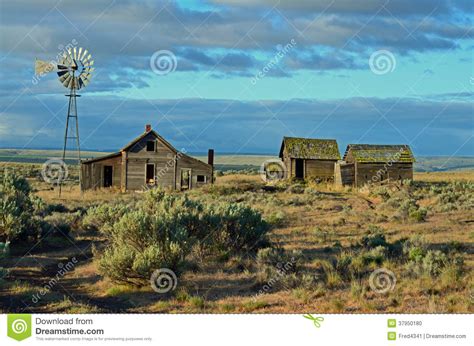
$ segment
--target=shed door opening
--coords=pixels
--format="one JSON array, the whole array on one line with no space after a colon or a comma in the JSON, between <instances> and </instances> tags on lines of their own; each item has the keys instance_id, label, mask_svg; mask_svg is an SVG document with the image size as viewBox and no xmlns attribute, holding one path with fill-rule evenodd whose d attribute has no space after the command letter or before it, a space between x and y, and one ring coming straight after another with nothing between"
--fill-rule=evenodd
<instances>
[{"instance_id":1,"label":"shed door opening","mask_svg":"<svg viewBox=\"0 0 474 346\"><path fill-rule=\"evenodd\" d=\"M155 182L155 165L153 164L147 164L146 167L146 184L154 184Z\"/></svg>"},{"instance_id":2,"label":"shed door opening","mask_svg":"<svg viewBox=\"0 0 474 346\"><path fill-rule=\"evenodd\" d=\"M112 186L113 168L112 166L104 166L104 173L103 178L104 176L103 186L106 187L110 187Z\"/></svg>"},{"instance_id":3,"label":"shed door opening","mask_svg":"<svg viewBox=\"0 0 474 346\"><path fill-rule=\"evenodd\" d=\"M192 178L191 170L185 169L186 170L181 170L181 190L187 190L191 188L191 176Z\"/></svg>"},{"instance_id":4,"label":"shed door opening","mask_svg":"<svg viewBox=\"0 0 474 346\"><path fill-rule=\"evenodd\" d=\"M302 159L295 159L295 177L298 178L303 179L304 177L304 160Z\"/></svg>"}]
</instances>

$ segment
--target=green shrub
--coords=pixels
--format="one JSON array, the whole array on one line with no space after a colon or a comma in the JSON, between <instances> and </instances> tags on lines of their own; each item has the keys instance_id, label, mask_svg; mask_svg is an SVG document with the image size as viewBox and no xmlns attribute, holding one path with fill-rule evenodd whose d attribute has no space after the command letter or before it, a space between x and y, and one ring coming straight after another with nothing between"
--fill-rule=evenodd
<instances>
[{"instance_id":1,"label":"green shrub","mask_svg":"<svg viewBox=\"0 0 474 346\"><path fill-rule=\"evenodd\" d=\"M362 257L364 264L368 265L373 263L379 265L380 265L386 260L387 254L387 248L383 246L378 246L366 252L362 252L360 255Z\"/></svg>"},{"instance_id":2,"label":"green shrub","mask_svg":"<svg viewBox=\"0 0 474 346\"><path fill-rule=\"evenodd\" d=\"M198 296L191 296L188 301L192 307L196 308L197 309L203 309L205 306L205 301L202 297Z\"/></svg>"},{"instance_id":3,"label":"green shrub","mask_svg":"<svg viewBox=\"0 0 474 346\"><path fill-rule=\"evenodd\" d=\"M408 259L416 263L420 263L425 255L425 254L424 250L420 248L414 247L415 248L411 248L408 253Z\"/></svg>"},{"instance_id":4,"label":"green shrub","mask_svg":"<svg viewBox=\"0 0 474 346\"><path fill-rule=\"evenodd\" d=\"M343 269L339 263L339 268L336 260L335 264L327 260L317 260L312 263L316 267L315 271L315 277L317 281L323 281L327 287L332 288L338 287L342 284L343 280L343 275L346 273L340 273L346 269Z\"/></svg>"},{"instance_id":5,"label":"green shrub","mask_svg":"<svg viewBox=\"0 0 474 346\"><path fill-rule=\"evenodd\" d=\"M298 276L302 263L302 253L298 251L287 252L281 248L264 248L259 250L256 257L257 281L259 284L263 284L269 287L269 289L274 289L283 287L290 288L296 287L300 284L302 279L307 280L308 278Z\"/></svg>"},{"instance_id":6,"label":"green shrub","mask_svg":"<svg viewBox=\"0 0 474 346\"><path fill-rule=\"evenodd\" d=\"M420 208L416 209L411 209L409 212L409 217L415 221L418 222L422 222L426 220L427 210L426 208Z\"/></svg>"},{"instance_id":7,"label":"green shrub","mask_svg":"<svg viewBox=\"0 0 474 346\"><path fill-rule=\"evenodd\" d=\"M147 284L153 271L159 268L168 268L178 273L187 250L186 231L154 215L150 215L141 211L133 211L124 215L114 226L109 245L99 258L98 263L100 273L108 277L115 282L141 286Z\"/></svg>"},{"instance_id":8,"label":"green shrub","mask_svg":"<svg viewBox=\"0 0 474 346\"><path fill-rule=\"evenodd\" d=\"M262 218L261 214L257 211L247 206L239 204L220 203L209 207L210 216L212 226L210 230L211 237L214 243L225 249L230 253L241 252L247 252L267 245L266 233L269 229L268 225Z\"/></svg>"},{"instance_id":9,"label":"green shrub","mask_svg":"<svg viewBox=\"0 0 474 346\"><path fill-rule=\"evenodd\" d=\"M113 224L122 216L123 216L127 209L127 205L119 204L112 204L104 203L97 206L88 209L87 214L83 217L82 223L85 228L92 228L100 231L106 234L112 231Z\"/></svg>"},{"instance_id":10,"label":"green shrub","mask_svg":"<svg viewBox=\"0 0 474 346\"><path fill-rule=\"evenodd\" d=\"M269 216L268 215L265 219L266 223L267 221L271 226L276 227L281 227L285 225L286 221L286 214L282 211L272 212Z\"/></svg>"},{"instance_id":11,"label":"green shrub","mask_svg":"<svg viewBox=\"0 0 474 346\"><path fill-rule=\"evenodd\" d=\"M427 251L427 245L426 241L423 237L419 235L415 235L410 238L403 243L403 255L407 256L408 260L416 263L421 263L421 262Z\"/></svg>"},{"instance_id":12,"label":"green shrub","mask_svg":"<svg viewBox=\"0 0 474 346\"><path fill-rule=\"evenodd\" d=\"M283 268L287 264L292 264L291 267L292 267L291 271L296 272L298 267L301 263L302 257L302 252L298 251L287 252L282 248L269 247L261 249L257 252L256 261L257 268L269 267L278 268Z\"/></svg>"},{"instance_id":13,"label":"green shrub","mask_svg":"<svg viewBox=\"0 0 474 346\"><path fill-rule=\"evenodd\" d=\"M316 239L318 242L325 243L329 240L330 242L334 235L334 232L332 231L325 230L319 227L316 227L313 231L313 235Z\"/></svg>"},{"instance_id":14,"label":"green shrub","mask_svg":"<svg viewBox=\"0 0 474 346\"><path fill-rule=\"evenodd\" d=\"M448 264L448 260L445 254L438 250L435 251L429 250L426 254L422 261L422 265L423 273L433 277L435 277L439 275L444 267Z\"/></svg>"},{"instance_id":15,"label":"green shrub","mask_svg":"<svg viewBox=\"0 0 474 346\"><path fill-rule=\"evenodd\" d=\"M205 205L198 201L190 199L187 195L167 193L157 188L145 193L143 199L134 206L129 206L124 209L109 206L97 207L87 222L95 222L109 238L109 243L103 254L98 254L100 272L116 282L140 286L146 284L152 272L156 269L164 267L179 273L187 255L194 249L193 253L204 256L211 254L227 257L232 254L247 253L257 249L265 244L268 225L257 211L241 204L223 202Z\"/></svg>"},{"instance_id":16,"label":"green shrub","mask_svg":"<svg viewBox=\"0 0 474 346\"><path fill-rule=\"evenodd\" d=\"M385 202L389 200L391 196L389 190L384 186L380 186L375 188L373 189L375 190L371 191L371 195L377 196L381 198Z\"/></svg>"},{"instance_id":17,"label":"green shrub","mask_svg":"<svg viewBox=\"0 0 474 346\"><path fill-rule=\"evenodd\" d=\"M37 236L37 229L33 223L33 215L34 209L30 194L31 190L29 185L25 178L6 172L0 180L0 241L5 242L9 241L14 242L21 239L24 239L29 236Z\"/></svg>"},{"instance_id":18,"label":"green shrub","mask_svg":"<svg viewBox=\"0 0 474 346\"><path fill-rule=\"evenodd\" d=\"M369 226L369 230L368 233L363 236L360 241L360 245L364 247L369 249L374 248L380 246L388 246L388 244L386 240L385 235L382 228L375 226Z\"/></svg>"},{"instance_id":19,"label":"green shrub","mask_svg":"<svg viewBox=\"0 0 474 346\"><path fill-rule=\"evenodd\" d=\"M336 257L334 266L337 272L341 275L347 278L348 277L350 276L350 267L352 263L354 255L353 253L347 252L342 252Z\"/></svg>"},{"instance_id":20,"label":"green shrub","mask_svg":"<svg viewBox=\"0 0 474 346\"><path fill-rule=\"evenodd\" d=\"M446 272L444 277L453 276L460 277L464 270L464 257L460 254L456 253L452 253L448 256L444 252L437 250L427 250L425 245L418 237L413 242L405 244L404 253L408 255L408 260L406 264L406 269L410 275L419 276L423 275L431 277L437 277Z\"/></svg>"}]
</instances>

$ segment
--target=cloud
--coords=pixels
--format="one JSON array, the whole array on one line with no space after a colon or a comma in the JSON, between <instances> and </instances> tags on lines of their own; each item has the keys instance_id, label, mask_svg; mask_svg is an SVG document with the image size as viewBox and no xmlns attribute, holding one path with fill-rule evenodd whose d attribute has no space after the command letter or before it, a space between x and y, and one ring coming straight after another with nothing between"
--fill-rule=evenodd
<instances>
[{"instance_id":1,"label":"cloud","mask_svg":"<svg viewBox=\"0 0 474 346\"><path fill-rule=\"evenodd\" d=\"M428 95L409 98L354 98L330 100L269 100L252 101L209 99L183 99L180 90L168 99L139 100L115 96L138 88L145 89L144 95L155 95L156 90L150 90L151 78L150 59L154 52L163 49L172 51L177 57L178 67L171 82L185 85L194 72L209 72L210 77L233 80L237 76L253 77L268 65L281 48L293 40L297 43L265 74L269 77L287 78L296 85L303 79L324 73L336 77L348 77L356 84L372 77L367 66L368 57L376 50L389 49L397 58L397 73L380 77L393 84L410 77L415 69L404 61L418 61L429 64L421 67L425 74L444 75L446 66L438 66L439 57L449 56L450 69L464 68L468 60L463 56L472 46L473 1L444 0L394 1L372 0L299 0L278 2L267 0L225 0L205 1L203 6L189 6L189 2L113 0L87 0L79 2L48 0L20 0L2 3L0 15L0 146L61 147L67 100L61 93L56 78L45 77L38 86L32 83L34 57L50 60L74 39L92 52L97 69L86 95L79 102L81 134L85 148L116 149L142 131L144 123L151 122L175 145L193 151L214 147L221 152L276 152L283 135L339 138L341 148L348 142L400 143L412 140L415 151L420 154L453 154L469 137L472 126L472 95L468 92L456 93L461 83L449 79L444 86L420 86ZM269 78L268 92L257 91L271 97L275 95ZM221 84L241 91L240 79L233 84ZM465 145L458 154L469 154L469 146ZM453 55L461 65L453 65ZM352 71L366 69L364 75ZM387 83L387 94L393 89Z\"/></svg>"},{"instance_id":2,"label":"cloud","mask_svg":"<svg viewBox=\"0 0 474 346\"><path fill-rule=\"evenodd\" d=\"M145 100L126 99L115 97L98 97L89 95L86 102L81 99L79 104L82 147L103 150L115 150L142 132L145 124L149 123L175 146L193 152L214 148L219 152L234 152L276 153L283 135L322 138L336 138L342 148L349 143L410 143L418 155L451 155L471 136L465 125L472 122L472 103L467 95L456 98L451 97L413 98L355 98L332 100L298 99L287 101L245 101L215 99ZM66 111L66 99L59 97L45 96L28 103L22 101L31 95L24 94L6 113L2 113L0 122L10 130L0 138L0 146L7 147L47 147L60 148ZM456 154L465 155L472 154L469 146L465 146ZM17 120L22 119L29 124L27 133Z\"/></svg>"},{"instance_id":3,"label":"cloud","mask_svg":"<svg viewBox=\"0 0 474 346\"><path fill-rule=\"evenodd\" d=\"M450 14L456 10L460 10L467 11L473 8L472 2L465 0L458 1L440 0L417 0L419 1L403 0L392 1L386 0L368 0L364 1L342 0L294 0L290 1L272 0L213 0L212 3L235 6L256 7L266 8L275 7L281 10L286 11L318 12L359 15L372 15L378 11L383 15L407 15L412 16L443 15Z\"/></svg>"},{"instance_id":4,"label":"cloud","mask_svg":"<svg viewBox=\"0 0 474 346\"><path fill-rule=\"evenodd\" d=\"M169 1L151 2L118 1L104 0L76 2L61 2L55 7L56 1L39 1L25 0L2 4L2 15L0 23L0 60L13 59L20 55L24 58L45 57L56 54L59 45L65 45L73 39L92 51L96 59L112 65L147 70L147 64L136 64L137 61L146 61L156 50L167 49L181 55L183 63L177 71L216 69L220 75L253 74L264 58L273 55L276 46L294 39L298 42L285 75L302 68L319 71L339 69L357 68L358 62L365 60L366 52L381 47L405 54L428 51L458 49L465 40L472 39L472 17L468 11L471 6L469 1L427 0L414 1L404 0L397 1L375 0L357 1L347 0L339 1L321 0L279 1L275 10L270 8L276 1L219 0L213 2L214 6L203 10L183 7L186 2L178 3ZM306 51L332 51L328 55L320 53L313 56L315 61L309 61Z\"/></svg>"}]
</instances>

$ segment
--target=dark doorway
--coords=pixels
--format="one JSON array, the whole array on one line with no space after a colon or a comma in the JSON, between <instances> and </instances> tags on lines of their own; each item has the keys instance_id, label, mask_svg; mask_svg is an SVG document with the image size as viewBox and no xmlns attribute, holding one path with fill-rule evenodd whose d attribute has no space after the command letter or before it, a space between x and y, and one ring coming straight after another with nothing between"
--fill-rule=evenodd
<instances>
[{"instance_id":1,"label":"dark doorway","mask_svg":"<svg viewBox=\"0 0 474 346\"><path fill-rule=\"evenodd\" d=\"M112 186L113 172L113 167L111 166L104 166L104 179L103 186L106 187L110 187Z\"/></svg>"},{"instance_id":2,"label":"dark doorway","mask_svg":"<svg viewBox=\"0 0 474 346\"><path fill-rule=\"evenodd\" d=\"M191 170L186 169L182 169L184 170L181 170L181 190L186 190L191 189L191 176L192 178Z\"/></svg>"},{"instance_id":3,"label":"dark doorway","mask_svg":"<svg viewBox=\"0 0 474 346\"><path fill-rule=\"evenodd\" d=\"M147 164L146 167L146 184L155 184L155 165L153 164Z\"/></svg>"},{"instance_id":4,"label":"dark doorway","mask_svg":"<svg viewBox=\"0 0 474 346\"><path fill-rule=\"evenodd\" d=\"M295 159L295 177L301 179L305 178L304 177L304 160L302 159Z\"/></svg>"}]
</instances>

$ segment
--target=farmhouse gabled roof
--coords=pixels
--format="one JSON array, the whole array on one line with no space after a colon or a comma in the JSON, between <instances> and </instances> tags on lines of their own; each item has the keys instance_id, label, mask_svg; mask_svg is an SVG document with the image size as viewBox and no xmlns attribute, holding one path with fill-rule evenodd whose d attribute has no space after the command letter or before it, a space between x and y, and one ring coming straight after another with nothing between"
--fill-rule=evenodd
<instances>
[{"instance_id":1,"label":"farmhouse gabled roof","mask_svg":"<svg viewBox=\"0 0 474 346\"><path fill-rule=\"evenodd\" d=\"M332 160L340 160L340 155L337 143L335 139L320 139L306 138L288 137L284 137L282 143L279 155L280 158L283 158L283 153L285 149L290 158L296 158L309 159Z\"/></svg>"},{"instance_id":2,"label":"farmhouse gabled roof","mask_svg":"<svg viewBox=\"0 0 474 346\"><path fill-rule=\"evenodd\" d=\"M134 139L122 148L120 151L126 151L132 147L142 139L146 136L151 133L152 134L171 150L175 153L177 153L177 150L168 142L154 130L149 130L151 131L146 131Z\"/></svg>"},{"instance_id":3,"label":"farmhouse gabled roof","mask_svg":"<svg viewBox=\"0 0 474 346\"><path fill-rule=\"evenodd\" d=\"M149 130L151 131L146 131L131 141L120 150L120 151L103 156L90 159L81 161L83 163L90 163L99 161L111 158L122 155L122 152L130 149L131 148L142 139L150 133L159 140L166 146L175 154L178 154L178 150L177 150L167 141L154 130ZM191 156L185 154L181 152L180 155L198 163L208 166L210 165L202 161Z\"/></svg>"},{"instance_id":4,"label":"farmhouse gabled roof","mask_svg":"<svg viewBox=\"0 0 474 346\"><path fill-rule=\"evenodd\" d=\"M345 161L350 152L354 160L361 163L368 162L403 162L412 163L416 161L410 147L407 145L382 145L360 144L349 144L346 149L343 159Z\"/></svg>"}]
</instances>

